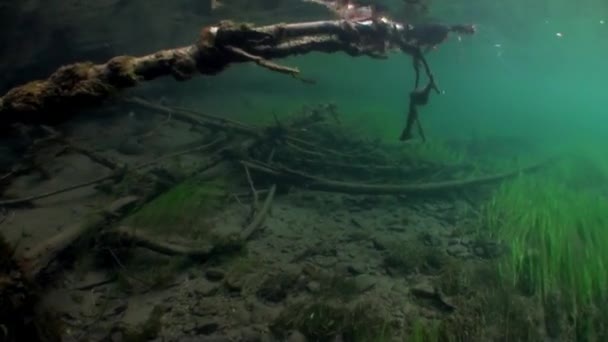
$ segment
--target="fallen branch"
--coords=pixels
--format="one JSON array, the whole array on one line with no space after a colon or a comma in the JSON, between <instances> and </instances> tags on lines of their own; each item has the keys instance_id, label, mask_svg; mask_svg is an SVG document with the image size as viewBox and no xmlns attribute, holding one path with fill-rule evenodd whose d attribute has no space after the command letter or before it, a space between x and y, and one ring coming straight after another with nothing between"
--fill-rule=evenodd
<instances>
[{"instance_id":1,"label":"fallen branch","mask_svg":"<svg viewBox=\"0 0 608 342\"><path fill-rule=\"evenodd\" d=\"M106 167L112 170L116 170L121 168L121 165L110 159L94 151L76 144L69 139L63 136L64 135L51 127L45 126L40 127L56 140L57 140L64 144L71 150L78 153L82 154L86 156L93 161Z\"/></svg>"},{"instance_id":2,"label":"fallen branch","mask_svg":"<svg viewBox=\"0 0 608 342\"><path fill-rule=\"evenodd\" d=\"M406 177L418 176L427 174L434 172L453 172L473 169L472 165L466 164L433 164L414 167L415 166L403 166L396 163L392 164L387 163L383 164L372 164L350 163L335 161L331 161L300 158L294 160L295 164L310 166L315 169L329 169L329 170L352 173L356 171L366 171L370 173L379 173L395 175Z\"/></svg>"},{"instance_id":3,"label":"fallen branch","mask_svg":"<svg viewBox=\"0 0 608 342\"><path fill-rule=\"evenodd\" d=\"M119 164L103 164L115 170L110 175L99 177L95 179L63 188L51 191L22 198L0 201L0 207L12 207L26 205L34 201L82 188L101 183L109 180L122 178L127 172L134 171L148 167L178 156L191 153L197 151L201 151L206 150L218 144L221 138L210 143L190 149L169 154L141 164L129 168L126 166Z\"/></svg>"},{"instance_id":4,"label":"fallen branch","mask_svg":"<svg viewBox=\"0 0 608 342\"><path fill-rule=\"evenodd\" d=\"M222 245L215 245L208 243L198 247L189 247L159 240L149 236L142 232L131 227L121 226L119 228L107 231L100 237L99 241L105 245L117 246L134 246L147 249L157 253L169 256L183 256L198 260L206 260L213 256L232 251L234 250ZM269 212L276 190L276 185L273 185L270 189L262 207L260 209L249 225L247 225L239 235L238 239L245 241L249 240L255 231L261 226Z\"/></svg>"},{"instance_id":5,"label":"fallen branch","mask_svg":"<svg viewBox=\"0 0 608 342\"><path fill-rule=\"evenodd\" d=\"M163 113L172 115L174 119L196 126L204 127L213 130L233 131L245 135L257 138L262 138L262 130L258 128L246 125L240 122L210 115L187 109L168 107L152 103L141 98L131 98L124 101L127 103L132 104L151 110L157 111Z\"/></svg>"},{"instance_id":6,"label":"fallen branch","mask_svg":"<svg viewBox=\"0 0 608 342\"><path fill-rule=\"evenodd\" d=\"M253 200L250 213L249 220L251 220L254 218L259 206L259 197L250 174L249 170L245 165L244 168L246 175L247 180L250 187L250 189Z\"/></svg>"},{"instance_id":7,"label":"fallen branch","mask_svg":"<svg viewBox=\"0 0 608 342\"><path fill-rule=\"evenodd\" d=\"M124 102L139 106L143 108L173 115L175 119L195 126L205 127L214 130L232 131L255 138L264 138L263 134L264 128L257 127L248 125L238 121L215 116L190 109L178 107L170 107L164 106L150 102L141 98L129 98ZM353 159L358 156L349 155L324 147L316 145L296 137L290 135L290 129L281 132L281 136L275 138L279 139L283 138L287 141L287 145L297 151L314 156L326 158L325 153L340 157ZM298 145L303 145L322 152L313 151ZM317 122L322 118L316 118Z\"/></svg>"},{"instance_id":8,"label":"fallen branch","mask_svg":"<svg viewBox=\"0 0 608 342\"><path fill-rule=\"evenodd\" d=\"M404 25L387 20L365 20L359 21L335 20L303 23L283 24L256 27L228 22L203 28L196 43L189 46L160 51L143 57L121 56L113 58L104 64L78 63L61 67L46 80L39 80L14 88L0 98L0 128L5 128L16 122L41 124L65 121L79 108L100 103L122 89L136 86L139 82L152 80L164 76L171 75L178 80L188 80L198 73L209 75L217 74L233 63L255 61L270 68L270 65L262 61L315 52L335 53L340 51L352 56L384 57L388 51L399 49L408 55L435 40L438 31L442 37L462 26L429 25L421 26ZM284 72L288 70L283 67L274 70Z\"/></svg>"},{"instance_id":9,"label":"fallen branch","mask_svg":"<svg viewBox=\"0 0 608 342\"><path fill-rule=\"evenodd\" d=\"M25 206L31 204L31 202L75 190L97 184L108 180L120 178L124 175L124 172L120 171L118 172L114 172L109 175L105 176L99 177L90 181L85 182L77 184L67 187L38 194L22 198L12 199L8 200L0 201L0 207L12 207Z\"/></svg>"},{"instance_id":10,"label":"fallen branch","mask_svg":"<svg viewBox=\"0 0 608 342\"><path fill-rule=\"evenodd\" d=\"M255 231L261 226L269 212L270 212L270 208L276 191L276 185L272 185L266 197L263 205L257 213L249 225L241 232L241 236L243 240L249 240Z\"/></svg>"},{"instance_id":11,"label":"fallen branch","mask_svg":"<svg viewBox=\"0 0 608 342\"><path fill-rule=\"evenodd\" d=\"M115 275L110 276L110 277L100 280L73 287L72 286L71 290L78 291L88 291L93 289L97 287L103 286L111 283L117 280L118 277Z\"/></svg>"},{"instance_id":12,"label":"fallen branch","mask_svg":"<svg viewBox=\"0 0 608 342\"><path fill-rule=\"evenodd\" d=\"M140 231L126 226L122 226L120 227L106 232L101 236L99 241L104 244L113 245L123 245L135 246L148 249L161 254L171 256L184 256L199 260L208 258L213 253L213 246L209 244L196 248L187 247L158 240L148 236Z\"/></svg>"},{"instance_id":13,"label":"fallen branch","mask_svg":"<svg viewBox=\"0 0 608 342\"><path fill-rule=\"evenodd\" d=\"M27 279L35 279L57 256L81 237L88 233L92 234L106 225L116 217L137 202L139 198L132 196L128 196L115 201L104 209L81 222L74 223L66 228L60 233L45 241L31 249L22 256L23 267L26 273Z\"/></svg>"},{"instance_id":14,"label":"fallen branch","mask_svg":"<svg viewBox=\"0 0 608 342\"><path fill-rule=\"evenodd\" d=\"M125 209L136 203L144 203L148 201L158 194L158 189L153 189L139 197L130 196L117 200L100 212L90 217L85 221L73 224L58 234L43 242L26 253L22 257L24 268L27 270L28 278L34 278L39 274L62 252L76 241L81 239L86 236L90 237L94 236L96 232L121 218L126 213ZM198 175L199 179L206 179L214 177L219 173L223 171L223 165L214 160L213 163L207 164L202 168L197 169L194 173Z\"/></svg>"},{"instance_id":15,"label":"fallen branch","mask_svg":"<svg viewBox=\"0 0 608 342\"><path fill-rule=\"evenodd\" d=\"M555 159L549 159L544 161L522 168L503 173L482 177L474 178L463 180L456 180L419 184L376 184L354 183L325 179L307 174L302 172L283 167L273 166L257 161L241 161L242 164L248 167L252 170L269 175L275 178L280 178L293 184L297 185L313 190L348 193L353 194L368 194L372 195L395 194L408 194L412 195L417 194L430 194L458 190L480 185L489 184L515 177L521 174L535 171L545 166Z\"/></svg>"}]
</instances>

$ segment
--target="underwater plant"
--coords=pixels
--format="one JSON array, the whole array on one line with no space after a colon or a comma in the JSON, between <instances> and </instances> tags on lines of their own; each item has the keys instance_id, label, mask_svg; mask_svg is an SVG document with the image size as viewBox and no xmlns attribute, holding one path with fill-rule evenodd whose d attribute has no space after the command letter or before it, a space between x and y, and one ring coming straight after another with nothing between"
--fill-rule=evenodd
<instances>
[{"instance_id":1,"label":"underwater plant","mask_svg":"<svg viewBox=\"0 0 608 342\"><path fill-rule=\"evenodd\" d=\"M592 321L608 298L608 225L608 197L595 189L580 187L581 175L589 170L572 167L572 160L565 160L547 174L531 177L522 177L503 185L485 207L482 217L485 232L503 241L510 247L510 255L500 263L500 273L503 279L517 288L522 295L537 298L545 308L546 316L557 310L564 312L564 316L553 315L565 325L570 325L576 330ZM601 324L585 328L587 338L605 327ZM547 330L554 331L558 330L547 325ZM593 171L598 177L599 168Z\"/></svg>"},{"instance_id":2,"label":"underwater plant","mask_svg":"<svg viewBox=\"0 0 608 342\"><path fill-rule=\"evenodd\" d=\"M211 218L214 212L218 211L225 202L227 196L222 178L212 181L201 182L193 178L179 184L139 209L125 220L126 224L135 228L144 229L154 234L162 235L173 234L196 240L206 237L211 229Z\"/></svg>"}]
</instances>

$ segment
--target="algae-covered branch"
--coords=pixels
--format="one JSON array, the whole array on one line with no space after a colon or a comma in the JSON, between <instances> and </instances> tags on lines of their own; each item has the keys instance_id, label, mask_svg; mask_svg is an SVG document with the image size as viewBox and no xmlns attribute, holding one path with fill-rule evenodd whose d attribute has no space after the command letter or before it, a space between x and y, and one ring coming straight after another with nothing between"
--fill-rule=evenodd
<instances>
[{"instance_id":1,"label":"algae-covered branch","mask_svg":"<svg viewBox=\"0 0 608 342\"><path fill-rule=\"evenodd\" d=\"M15 123L26 123L33 124L63 122L81 107L97 104L113 95L119 90L135 86L140 82L152 80L164 76L171 76L180 81L187 80L199 73L207 75L217 74L233 63L254 62L263 67L297 77L300 70L269 62L269 60L314 52L334 53L343 52L351 56L369 56L383 59L390 50L400 50L417 58L421 58L420 50L425 47L438 44L452 31L463 33L474 33L474 27L463 25L431 25L419 26L405 25L382 18L359 21L340 20L268 25L259 27L229 22L203 28L196 42L192 45L160 51L141 57L118 56L99 66L89 62L79 63L63 66L46 79L34 81L13 89L0 98L0 127L4 129Z\"/></svg>"}]
</instances>

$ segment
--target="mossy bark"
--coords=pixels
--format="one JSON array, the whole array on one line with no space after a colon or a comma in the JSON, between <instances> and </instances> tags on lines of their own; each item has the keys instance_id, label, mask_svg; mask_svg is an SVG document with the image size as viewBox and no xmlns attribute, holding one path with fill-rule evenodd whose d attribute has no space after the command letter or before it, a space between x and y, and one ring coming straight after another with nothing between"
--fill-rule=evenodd
<instances>
[{"instance_id":1,"label":"mossy bark","mask_svg":"<svg viewBox=\"0 0 608 342\"><path fill-rule=\"evenodd\" d=\"M80 108L97 104L122 89L136 86L139 82L152 80L164 76L172 75L177 80L188 80L198 73L212 75L219 73L232 63L254 62L265 68L295 76L300 72L296 69L285 67L272 63L267 60L315 52L333 53L344 52L351 56L368 56L385 59L388 50L399 49L408 55L417 50L418 38L415 27L388 21L369 20L358 22L338 20L288 24L280 24L257 27L229 22L223 22L216 26L210 26L202 29L196 42L192 45L160 51L142 57L124 56L115 57L103 64L96 65L90 62L78 63L61 67L47 79L34 81L13 89L0 98L0 129L5 129L15 122L38 124L60 122L65 120Z\"/></svg>"}]
</instances>

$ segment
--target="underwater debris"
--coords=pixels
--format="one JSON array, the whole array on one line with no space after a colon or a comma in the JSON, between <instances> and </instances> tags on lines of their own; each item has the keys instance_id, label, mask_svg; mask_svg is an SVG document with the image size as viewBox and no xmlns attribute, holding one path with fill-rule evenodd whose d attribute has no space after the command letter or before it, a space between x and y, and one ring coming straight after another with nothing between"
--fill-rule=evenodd
<instances>
[{"instance_id":1,"label":"underwater debris","mask_svg":"<svg viewBox=\"0 0 608 342\"><path fill-rule=\"evenodd\" d=\"M0 308L0 340L8 342L31 341L60 341L62 327L58 319L38 308L40 298L37 286L29 279L28 274L19 264L14 250L0 233Z\"/></svg>"},{"instance_id":2,"label":"underwater debris","mask_svg":"<svg viewBox=\"0 0 608 342\"><path fill-rule=\"evenodd\" d=\"M464 180L439 182L435 183L406 185L353 183L334 180L324 179L285 167L271 165L258 161L244 161L240 162L252 170L295 183L304 183L308 189L333 192L342 192L352 194L424 194L443 193L475 186L489 184L516 177L523 173L536 171L553 162L553 158L521 168L498 174Z\"/></svg>"}]
</instances>

